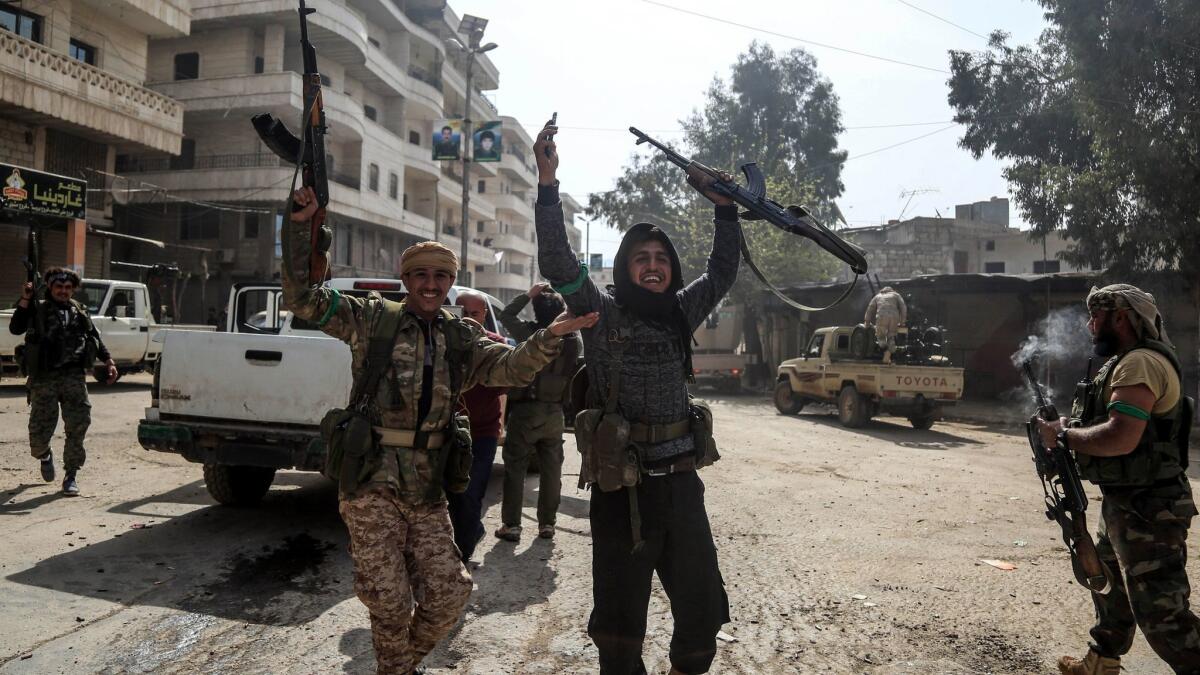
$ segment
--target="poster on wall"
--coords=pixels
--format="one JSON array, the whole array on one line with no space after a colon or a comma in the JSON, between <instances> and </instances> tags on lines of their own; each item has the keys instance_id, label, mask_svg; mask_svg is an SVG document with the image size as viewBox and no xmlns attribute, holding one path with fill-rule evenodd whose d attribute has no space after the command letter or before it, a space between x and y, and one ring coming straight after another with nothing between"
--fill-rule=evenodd
<instances>
[{"instance_id":1,"label":"poster on wall","mask_svg":"<svg viewBox=\"0 0 1200 675\"><path fill-rule=\"evenodd\" d=\"M432 153L432 159L436 161L443 160L457 160L461 158L460 151L462 143L461 125L462 121L458 119L444 119L434 121L432 133L433 144Z\"/></svg>"},{"instance_id":2,"label":"poster on wall","mask_svg":"<svg viewBox=\"0 0 1200 675\"><path fill-rule=\"evenodd\" d=\"M0 163L0 208L7 212L81 219L85 219L87 186L84 180L42 172L7 164Z\"/></svg>"},{"instance_id":3,"label":"poster on wall","mask_svg":"<svg viewBox=\"0 0 1200 675\"><path fill-rule=\"evenodd\" d=\"M472 134L473 138L473 162L499 162L501 158L502 124L500 120L481 122L479 129Z\"/></svg>"}]
</instances>

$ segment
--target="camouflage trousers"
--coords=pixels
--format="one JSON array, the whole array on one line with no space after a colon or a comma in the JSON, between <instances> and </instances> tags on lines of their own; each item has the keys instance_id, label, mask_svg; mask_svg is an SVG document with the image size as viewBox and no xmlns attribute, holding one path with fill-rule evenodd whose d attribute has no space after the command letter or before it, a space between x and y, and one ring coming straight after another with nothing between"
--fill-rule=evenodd
<instances>
[{"instance_id":1,"label":"camouflage trousers","mask_svg":"<svg viewBox=\"0 0 1200 675\"><path fill-rule=\"evenodd\" d=\"M898 331L900 320L899 315L889 312L881 312L877 315L875 323L876 341L880 348L889 349L894 349L895 345L895 337Z\"/></svg>"},{"instance_id":2,"label":"camouflage trousers","mask_svg":"<svg viewBox=\"0 0 1200 675\"><path fill-rule=\"evenodd\" d=\"M506 438L502 453L505 469L501 513L503 524L510 526L520 526L524 496L524 483L531 457L536 456L538 460L539 484L537 519L539 526L554 526L561 497L561 470L564 459L563 444L564 422L561 404L528 401L514 403L507 420Z\"/></svg>"},{"instance_id":3,"label":"camouflage trousers","mask_svg":"<svg viewBox=\"0 0 1200 675\"><path fill-rule=\"evenodd\" d=\"M1181 474L1178 482L1151 488L1105 488L1102 509L1102 523L1096 547L1102 559L1113 574L1113 588L1107 596L1092 594L1098 621L1090 632L1094 650L1103 656L1119 657L1130 650L1136 630L1139 626L1151 648L1178 673L1200 673L1200 620L1189 610L1190 587L1185 568L1187 535L1191 520L1197 513L1188 479Z\"/></svg>"},{"instance_id":4,"label":"camouflage trousers","mask_svg":"<svg viewBox=\"0 0 1200 675\"><path fill-rule=\"evenodd\" d=\"M351 553L355 566L355 593L369 611L378 673L382 675L409 674L457 622L472 590L472 578L461 562L460 553L454 543L446 503L412 504L403 502L389 488L378 488L340 501L339 511L350 533Z\"/></svg>"},{"instance_id":5,"label":"camouflage trousers","mask_svg":"<svg viewBox=\"0 0 1200 675\"><path fill-rule=\"evenodd\" d=\"M28 381L29 399L31 410L28 426L31 455L36 458L42 457L51 450L50 443L57 426L60 406L64 424L65 444L62 460L64 470L69 473L82 467L86 459L84 439L91 422L91 408L83 370L63 370L42 374Z\"/></svg>"}]
</instances>

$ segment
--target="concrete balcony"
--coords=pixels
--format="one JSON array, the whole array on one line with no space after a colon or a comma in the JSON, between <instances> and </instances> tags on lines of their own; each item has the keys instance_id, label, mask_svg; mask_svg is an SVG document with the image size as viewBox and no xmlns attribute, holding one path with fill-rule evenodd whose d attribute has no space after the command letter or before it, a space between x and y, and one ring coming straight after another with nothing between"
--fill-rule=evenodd
<instances>
[{"instance_id":1,"label":"concrete balcony","mask_svg":"<svg viewBox=\"0 0 1200 675\"><path fill-rule=\"evenodd\" d=\"M5 115L31 123L52 126L70 125L86 130L87 135L98 140L115 143L132 142L157 151L179 153L183 128L183 107L177 102L157 92L116 76L4 30L0 30L0 103L19 108Z\"/></svg>"},{"instance_id":2,"label":"concrete balcony","mask_svg":"<svg viewBox=\"0 0 1200 675\"><path fill-rule=\"evenodd\" d=\"M496 288L511 289L523 291L528 290L531 284L528 274L518 274L506 272L485 271L475 273L473 283L476 288Z\"/></svg>"},{"instance_id":3,"label":"concrete balcony","mask_svg":"<svg viewBox=\"0 0 1200 675\"><path fill-rule=\"evenodd\" d=\"M523 153L506 148L502 155L500 169L507 173L523 187L532 188L537 185L537 174L536 169L531 169L526 163L526 158Z\"/></svg>"},{"instance_id":4,"label":"concrete balcony","mask_svg":"<svg viewBox=\"0 0 1200 675\"><path fill-rule=\"evenodd\" d=\"M499 250L514 251L530 257L537 255L537 244L531 241L527 238L509 233L509 234L489 234L480 235L491 238L491 248Z\"/></svg>"},{"instance_id":5,"label":"concrete balcony","mask_svg":"<svg viewBox=\"0 0 1200 675\"><path fill-rule=\"evenodd\" d=\"M153 38L183 37L189 34L192 16L190 0L171 1L167 0L75 0L78 2L120 21Z\"/></svg>"},{"instance_id":6,"label":"concrete balcony","mask_svg":"<svg viewBox=\"0 0 1200 675\"><path fill-rule=\"evenodd\" d=\"M490 195L498 211L505 211L516 215L523 222L532 222L533 218L533 198L528 196L522 197L516 194L511 193L507 194L500 194Z\"/></svg>"}]
</instances>

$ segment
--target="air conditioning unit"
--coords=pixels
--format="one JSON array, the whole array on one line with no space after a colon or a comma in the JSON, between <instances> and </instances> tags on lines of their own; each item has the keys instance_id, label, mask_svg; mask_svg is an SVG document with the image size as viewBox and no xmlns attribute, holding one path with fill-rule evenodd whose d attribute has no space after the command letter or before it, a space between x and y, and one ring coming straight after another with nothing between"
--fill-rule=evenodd
<instances>
[{"instance_id":1,"label":"air conditioning unit","mask_svg":"<svg viewBox=\"0 0 1200 675\"><path fill-rule=\"evenodd\" d=\"M221 264L232 264L235 262L237 249L233 248L222 248L213 250L213 256L216 263Z\"/></svg>"}]
</instances>

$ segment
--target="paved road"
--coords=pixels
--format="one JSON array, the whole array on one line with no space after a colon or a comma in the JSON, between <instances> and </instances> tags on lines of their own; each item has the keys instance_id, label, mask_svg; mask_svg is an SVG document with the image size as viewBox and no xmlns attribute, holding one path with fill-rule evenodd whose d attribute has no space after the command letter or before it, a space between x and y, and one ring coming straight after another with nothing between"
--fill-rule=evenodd
<instances>
[{"instance_id":1,"label":"paved road","mask_svg":"<svg viewBox=\"0 0 1200 675\"><path fill-rule=\"evenodd\" d=\"M1091 612L1088 595L1073 583L1057 529L1041 515L1041 496L1021 437L1006 429L950 422L921 433L902 420L884 418L857 432L843 429L824 411L779 417L766 399L739 397L714 402L722 462L705 471L708 505L733 610L714 673L1047 673L1059 653L1083 651ZM0 386L0 673L374 672L367 615L352 593L350 562L331 484L312 474L283 472L261 507L243 510L216 506L204 489L198 466L138 447L134 429L149 398L147 378L136 377L107 389L93 388L94 421L79 499L62 498L39 480L24 439L25 405L21 386ZM428 661L436 673L594 673L595 653L584 631L590 603L587 495L573 488L579 460L570 443L558 537L507 545L488 536L477 553L476 588L463 622ZM650 672L666 672L670 610L656 585L645 652ZM1140 638L1125 666L1134 673L1167 674ZM488 530L498 526L498 478L489 492ZM1000 558L1018 566L1006 573L979 560ZM526 517L531 519L536 496L530 479Z\"/></svg>"}]
</instances>

